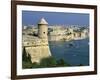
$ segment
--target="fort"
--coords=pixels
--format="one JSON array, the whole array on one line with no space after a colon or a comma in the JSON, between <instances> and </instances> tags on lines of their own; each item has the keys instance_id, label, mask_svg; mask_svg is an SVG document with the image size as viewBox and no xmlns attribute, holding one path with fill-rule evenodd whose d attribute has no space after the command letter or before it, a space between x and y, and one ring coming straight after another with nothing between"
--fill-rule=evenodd
<instances>
[{"instance_id":1,"label":"fort","mask_svg":"<svg viewBox=\"0 0 100 80\"><path fill-rule=\"evenodd\" d=\"M28 54L32 57L31 58L32 63L36 62L39 63L41 59L51 57L49 56L53 56L52 55L49 48L49 41L66 41L75 40L84 39L89 37L89 31L88 27L84 27L72 26L68 27L70 26L57 25L49 26L48 25L47 21L43 18L38 22L38 25L37 26L27 27L29 26L24 26L22 32L22 43L23 49L24 47L27 53Z\"/></svg>"},{"instance_id":2,"label":"fort","mask_svg":"<svg viewBox=\"0 0 100 80\"><path fill-rule=\"evenodd\" d=\"M35 63L39 63L41 59L50 57L51 55L51 54L48 44L48 39L47 35L48 31L48 24L45 20L43 17L38 24L38 35L36 36L31 35L31 31L28 31L28 34L27 31L26 32L27 34L23 34L22 42L23 48L25 48L27 55L29 54L31 57L31 59L32 63L37 62Z\"/></svg>"}]
</instances>

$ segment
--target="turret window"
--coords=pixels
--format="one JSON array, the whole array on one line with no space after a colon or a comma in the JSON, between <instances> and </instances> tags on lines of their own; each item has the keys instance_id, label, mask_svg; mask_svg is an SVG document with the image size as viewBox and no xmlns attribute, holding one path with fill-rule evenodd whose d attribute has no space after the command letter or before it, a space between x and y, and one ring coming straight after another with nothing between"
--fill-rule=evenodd
<instances>
[{"instance_id":1,"label":"turret window","mask_svg":"<svg viewBox=\"0 0 100 80\"><path fill-rule=\"evenodd\" d=\"M43 32L44 34L46 33L44 32Z\"/></svg>"}]
</instances>

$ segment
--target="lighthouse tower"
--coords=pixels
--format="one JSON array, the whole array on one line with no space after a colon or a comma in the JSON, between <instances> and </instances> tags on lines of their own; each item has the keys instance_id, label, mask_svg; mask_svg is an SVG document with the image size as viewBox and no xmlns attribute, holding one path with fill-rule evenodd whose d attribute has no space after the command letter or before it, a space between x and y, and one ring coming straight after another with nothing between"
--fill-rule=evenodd
<instances>
[{"instance_id":1,"label":"lighthouse tower","mask_svg":"<svg viewBox=\"0 0 100 80\"><path fill-rule=\"evenodd\" d=\"M48 28L48 24L44 18L42 18L38 24L38 37L42 39L47 39Z\"/></svg>"}]
</instances>

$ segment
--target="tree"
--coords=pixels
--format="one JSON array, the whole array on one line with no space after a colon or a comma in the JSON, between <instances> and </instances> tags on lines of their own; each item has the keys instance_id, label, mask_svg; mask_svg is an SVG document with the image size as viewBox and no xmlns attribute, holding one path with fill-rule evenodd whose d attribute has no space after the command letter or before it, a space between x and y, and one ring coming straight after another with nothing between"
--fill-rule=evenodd
<instances>
[{"instance_id":1,"label":"tree","mask_svg":"<svg viewBox=\"0 0 100 80\"><path fill-rule=\"evenodd\" d=\"M25 48L24 46L22 54L22 59L23 61L27 61L28 59L27 58L27 54Z\"/></svg>"},{"instance_id":2,"label":"tree","mask_svg":"<svg viewBox=\"0 0 100 80\"><path fill-rule=\"evenodd\" d=\"M29 54L27 55L25 48L24 46L22 54L22 67L25 68L32 68L31 56Z\"/></svg>"},{"instance_id":3,"label":"tree","mask_svg":"<svg viewBox=\"0 0 100 80\"><path fill-rule=\"evenodd\" d=\"M30 54L29 53L27 59L28 57L27 61L28 59L28 62L32 63Z\"/></svg>"}]
</instances>

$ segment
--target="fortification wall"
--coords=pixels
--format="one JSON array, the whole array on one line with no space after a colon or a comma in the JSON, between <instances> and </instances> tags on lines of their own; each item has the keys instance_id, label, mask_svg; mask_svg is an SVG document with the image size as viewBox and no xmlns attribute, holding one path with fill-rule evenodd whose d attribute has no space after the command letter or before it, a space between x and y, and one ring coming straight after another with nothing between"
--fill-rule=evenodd
<instances>
[{"instance_id":1,"label":"fortification wall","mask_svg":"<svg viewBox=\"0 0 100 80\"><path fill-rule=\"evenodd\" d=\"M51 56L51 52L50 52L48 44L47 47L45 44L44 46L40 46L32 47L25 47L25 49L28 55L29 54L30 54L32 63L36 62L39 63L41 59L46 58Z\"/></svg>"}]
</instances>

